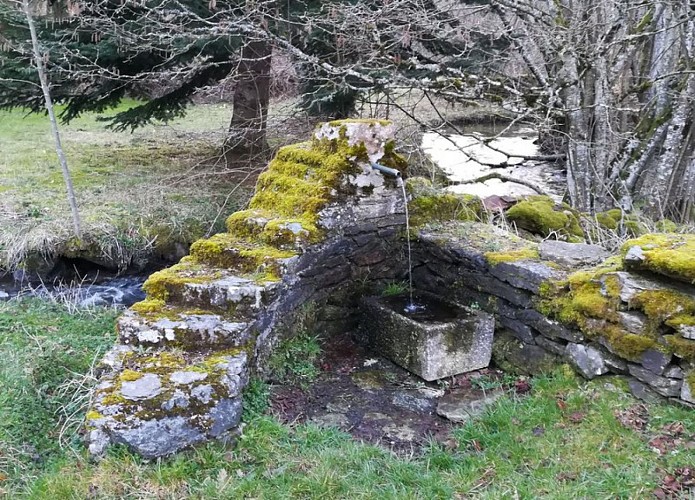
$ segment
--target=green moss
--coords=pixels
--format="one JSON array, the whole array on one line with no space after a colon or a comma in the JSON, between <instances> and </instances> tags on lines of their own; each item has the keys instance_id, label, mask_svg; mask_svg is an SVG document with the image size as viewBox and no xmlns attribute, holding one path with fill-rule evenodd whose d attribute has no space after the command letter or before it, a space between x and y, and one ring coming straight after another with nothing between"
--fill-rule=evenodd
<instances>
[{"instance_id":1,"label":"green moss","mask_svg":"<svg viewBox=\"0 0 695 500\"><path fill-rule=\"evenodd\" d=\"M605 212L597 213L595 216L596 221L602 226L606 229L611 230L617 230L621 219L622 212L618 211L618 216L617 220L613 215L611 210L610 212Z\"/></svg>"},{"instance_id":2,"label":"green moss","mask_svg":"<svg viewBox=\"0 0 695 500\"><path fill-rule=\"evenodd\" d=\"M656 339L647 336L630 333L614 325L609 325L601 332L615 353L624 358L633 361L638 361L641 357L643 353L649 349L656 347Z\"/></svg>"},{"instance_id":3,"label":"green moss","mask_svg":"<svg viewBox=\"0 0 695 500\"><path fill-rule=\"evenodd\" d=\"M691 314L677 314L665 321L666 325L676 328L683 326L691 327L695 326L695 315Z\"/></svg>"},{"instance_id":4,"label":"green moss","mask_svg":"<svg viewBox=\"0 0 695 500\"><path fill-rule=\"evenodd\" d=\"M516 204L507 211L507 218L521 228L544 237L555 236L572 242L584 241L584 233L579 224L579 215L566 204L557 204L550 198L546 196L532 196Z\"/></svg>"},{"instance_id":5,"label":"green moss","mask_svg":"<svg viewBox=\"0 0 695 500\"><path fill-rule=\"evenodd\" d=\"M663 219L656 222L655 226L658 231L666 233L672 233L678 231L678 225L673 221L669 219Z\"/></svg>"},{"instance_id":6,"label":"green moss","mask_svg":"<svg viewBox=\"0 0 695 500\"><path fill-rule=\"evenodd\" d=\"M665 335L664 338L675 354L684 359L691 362L695 362L695 341L683 338L677 335Z\"/></svg>"},{"instance_id":7,"label":"green moss","mask_svg":"<svg viewBox=\"0 0 695 500\"><path fill-rule=\"evenodd\" d=\"M513 262L522 260L539 259L539 254L538 249L534 247L529 247L521 249L502 252L486 252L484 255L487 262L492 266L505 262Z\"/></svg>"},{"instance_id":8,"label":"green moss","mask_svg":"<svg viewBox=\"0 0 695 500\"><path fill-rule=\"evenodd\" d=\"M102 414L94 410L91 410L86 413L85 418L88 421L93 420L97 420L103 418Z\"/></svg>"},{"instance_id":9,"label":"green moss","mask_svg":"<svg viewBox=\"0 0 695 500\"><path fill-rule=\"evenodd\" d=\"M129 382L139 380L144 375L141 373L130 369L126 369L120 373L119 377L120 381L125 382Z\"/></svg>"},{"instance_id":10,"label":"green moss","mask_svg":"<svg viewBox=\"0 0 695 500\"><path fill-rule=\"evenodd\" d=\"M690 283L695 283L695 235L687 234L658 233L644 235L639 238L627 241L622 248L623 256L632 246L639 246L644 251L644 261L638 266L651 271Z\"/></svg>"},{"instance_id":11,"label":"green moss","mask_svg":"<svg viewBox=\"0 0 695 500\"><path fill-rule=\"evenodd\" d=\"M409 202L410 222L412 227L418 227L431 222L452 221L452 220L465 221L487 221L487 215L485 211L481 200L477 196L469 195L458 195L442 192L434 194L415 197Z\"/></svg>"},{"instance_id":12,"label":"green moss","mask_svg":"<svg viewBox=\"0 0 695 500\"><path fill-rule=\"evenodd\" d=\"M146 281L142 287L147 294L149 299L157 299L161 301L167 301L171 295L178 296L186 283L204 283L209 282L215 279L219 276L218 272L211 271L195 261L191 256L187 256L177 264L171 267L152 274Z\"/></svg>"},{"instance_id":13,"label":"green moss","mask_svg":"<svg viewBox=\"0 0 695 500\"><path fill-rule=\"evenodd\" d=\"M243 273L257 272L261 267L269 269L276 275L280 272L280 261L295 256L295 252L280 249L270 246L251 243L246 240L239 239L228 233L219 233L208 239L199 240L192 245L190 251L192 256L197 260L212 266L230 269Z\"/></svg>"},{"instance_id":14,"label":"green moss","mask_svg":"<svg viewBox=\"0 0 695 500\"><path fill-rule=\"evenodd\" d=\"M695 300L690 296L671 290L646 290L635 295L630 302L630 307L642 309L646 315L657 323L667 320L676 316L695 314Z\"/></svg>"},{"instance_id":15,"label":"green moss","mask_svg":"<svg viewBox=\"0 0 695 500\"><path fill-rule=\"evenodd\" d=\"M686 376L685 374L685 383L687 383L689 387L691 394L695 395L695 370L690 371Z\"/></svg>"},{"instance_id":16,"label":"green moss","mask_svg":"<svg viewBox=\"0 0 695 500\"><path fill-rule=\"evenodd\" d=\"M348 119L334 120L328 123L331 127L339 127L343 125L354 123L355 124L368 124L372 126L376 125L387 126L392 125L392 122L388 120L376 119L372 118L364 119Z\"/></svg>"},{"instance_id":17,"label":"green moss","mask_svg":"<svg viewBox=\"0 0 695 500\"><path fill-rule=\"evenodd\" d=\"M132 310L142 315L149 315L161 311L165 306L165 300L149 298L131 306L131 310Z\"/></svg>"}]
</instances>

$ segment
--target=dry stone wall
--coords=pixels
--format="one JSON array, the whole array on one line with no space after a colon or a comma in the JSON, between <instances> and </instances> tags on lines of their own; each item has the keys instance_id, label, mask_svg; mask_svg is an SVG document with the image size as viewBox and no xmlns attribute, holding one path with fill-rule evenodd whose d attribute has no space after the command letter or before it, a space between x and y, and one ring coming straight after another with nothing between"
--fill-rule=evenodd
<instances>
[{"instance_id":1,"label":"dry stone wall","mask_svg":"<svg viewBox=\"0 0 695 500\"><path fill-rule=\"evenodd\" d=\"M568 362L584 377L590 379L609 373L629 376L629 387L638 398L652 401L666 399L695 408L695 343L692 338L692 315L695 311L695 288L685 281L649 271L645 273L646 264L630 265L630 259L641 252L642 239L627 243L623 256L611 257L599 246L551 241L535 244L486 224L471 222L451 222L422 228L416 251L414 280L420 288L439 293L444 290L459 302L472 304L496 315L497 321L493 359L502 367L531 374L546 370L560 362ZM655 251L653 244L644 251Z\"/></svg>"}]
</instances>

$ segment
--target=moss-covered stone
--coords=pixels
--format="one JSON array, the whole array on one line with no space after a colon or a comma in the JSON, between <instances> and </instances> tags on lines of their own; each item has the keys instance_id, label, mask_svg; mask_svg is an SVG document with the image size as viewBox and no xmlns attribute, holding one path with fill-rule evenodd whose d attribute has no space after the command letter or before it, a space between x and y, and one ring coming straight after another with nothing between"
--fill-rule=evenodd
<instances>
[{"instance_id":1,"label":"moss-covered stone","mask_svg":"<svg viewBox=\"0 0 695 500\"><path fill-rule=\"evenodd\" d=\"M695 314L695 299L688 295L672 290L646 290L635 295L630 302L630 307L640 309L651 319L656 323L661 323L677 316L690 315Z\"/></svg>"},{"instance_id":2,"label":"moss-covered stone","mask_svg":"<svg viewBox=\"0 0 695 500\"><path fill-rule=\"evenodd\" d=\"M695 341L683 338L677 335L665 335L664 338L672 350L674 354L690 362L695 362Z\"/></svg>"},{"instance_id":3,"label":"moss-covered stone","mask_svg":"<svg viewBox=\"0 0 695 500\"><path fill-rule=\"evenodd\" d=\"M627 241L621 249L624 256L631 247L638 246L643 250L644 260L639 264L631 264L644 269L690 283L695 283L695 235L689 234L656 233L644 235L638 238Z\"/></svg>"},{"instance_id":4,"label":"moss-covered stone","mask_svg":"<svg viewBox=\"0 0 695 500\"><path fill-rule=\"evenodd\" d=\"M530 246L525 248L503 252L486 252L484 255L487 262L492 266L494 266L504 262L514 262L522 260L537 259L539 258L539 252L537 248Z\"/></svg>"},{"instance_id":5,"label":"moss-covered stone","mask_svg":"<svg viewBox=\"0 0 695 500\"><path fill-rule=\"evenodd\" d=\"M144 283L143 288L150 300L158 300L165 303L172 296L176 298L180 297L183 287L188 283L207 283L219 277L219 272L213 271L201 264L191 257L187 256L181 260L178 264L152 274ZM157 303L153 302L148 302L141 306L143 310L155 307Z\"/></svg>"},{"instance_id":6,"label":"moss-covered stone","mask_svg":"<svg viewBox=\"0 0 695 500\"><path fill-rule=\"evenodd\" d=\"M687 383L691 394L695 395L695 370L693 370L686 374L684 382Z\"/></svg>"},{"instance_id":7,"label":"moss-covered stone","mask_svg":"<svg viewBox=\"0 0 695 500\"><path fill-rule=\"evenodd\" d=\"M437 188L427 179L420 177L416 177L406 180L406 188L411 198L409 206L410 223L412 227L420 227L429 223L451 221L472 221L487 222L488 215L480 198L476 196L467 194L456 194L445 192Z\"/></svg>"},{"instance_id":8,"label":"moss-covered stone","mask_svg":"<svg viewBox=\"0 0 695 500\"><path fill-rule=\"evenodd\" d=\"M546 196L532 196L518 203L509 209L506 214L508 219L513 222L519 227L532 233L547 237L555 236L556 238L574 242L584 242L584 233L579 223L579 214L568 205L564 203L558 204Z\"/></svg>"}]
</instances>

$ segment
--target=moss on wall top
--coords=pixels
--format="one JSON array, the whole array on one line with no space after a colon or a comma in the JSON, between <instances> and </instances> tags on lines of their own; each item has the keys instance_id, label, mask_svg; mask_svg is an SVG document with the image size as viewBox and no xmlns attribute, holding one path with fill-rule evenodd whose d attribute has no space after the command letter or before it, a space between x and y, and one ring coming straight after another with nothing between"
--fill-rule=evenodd
<instances>
[{"instance_id":1,"label":"moss on wall top","mask_svg":"<svg viewBox=\"0 0 695 500\"><path fill-rule=\"evenodd\" d=\"M511 207L507 212L507 218L521 228L544 237L554 236L558 239L574 242L584 242L584 233L579 223L579 214L568 205L564 203L559 204L547 196L531 196Z\"/></svg>"},{"instance_id":2,"label":"moss on wall top","mask_svg":"<svg viewBox=\"0 0 695 500\"><path fill-rule=\"evenodd\" d=\"M644 258L641 263L631 263L631 265L680 280L689 283L695 283L695 235L690 234L659 233L644 235L638 238L627 241L622 247L623 256L633 247L637 246L642 250Z\"/></svg>"},{"instance_id":3,"label":"moss on wall top","mask_svg":"<svg viewBox=\"0 0 695 500\"><path fill-rule=\"evenodd\" d=\"M411 227L419 227L433 222L456 221L473 221L484 222L488 221L488 215L480 198L474 195L466 194L456 194L443 191L434 187L430 181L421 177L408 179L406 187L411 197L409 205Z\"/></svg>"}]
</instances>

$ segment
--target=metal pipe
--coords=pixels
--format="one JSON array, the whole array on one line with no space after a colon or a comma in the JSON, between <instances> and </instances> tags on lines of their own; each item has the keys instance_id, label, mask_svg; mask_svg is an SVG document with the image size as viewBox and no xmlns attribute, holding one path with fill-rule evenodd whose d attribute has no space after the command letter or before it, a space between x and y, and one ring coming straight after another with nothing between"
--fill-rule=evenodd
<instances>
[{"instance_id":1,"label":"metal pipe","mask_svg":"<svg viewBox=\"0 0 695 500\"><path fill-rule=\"evenodd\" d=\"M401 176L401 172L395 169L387 167L377 163L372 162L371 165L372 168L377 170L383 173L384 174L389 175L396 178L400 178Z\"/></svg>"}]
</instances>

